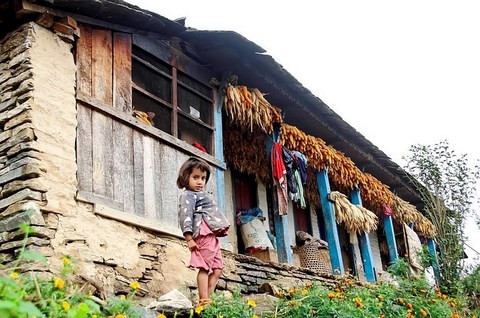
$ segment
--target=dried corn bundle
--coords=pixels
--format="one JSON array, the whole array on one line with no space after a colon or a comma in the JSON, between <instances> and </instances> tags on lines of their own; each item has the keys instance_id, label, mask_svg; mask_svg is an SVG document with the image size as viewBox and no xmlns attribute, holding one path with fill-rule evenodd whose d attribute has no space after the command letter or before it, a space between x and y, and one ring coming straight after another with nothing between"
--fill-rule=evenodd
<instances>
[{"instance_id":1,"label":"dried corn bundle","mask_svg":"<svg viewBox=\"0 0 480 318\"><path fill-rule=\"evenodd\" d=\"M378 212L377 215L382 212L381 205L385 203L391 206L393 204L393 200L394 194L390 190L388 186L382 183L372 175L368 173L363 173L361 184L361 189L362 201L363 205L373 211Z\"/></svg>"},{"instance_id":2,"label":"dried corn bundle","mask_svg":"<svg viewBox=\"0 0 480 318\"><path fill-rule=\"evenodd\" d=\"M394 196L394 202L393 206L395 211L394 216L395 220L409 224L414 223L414 228L424 235L426 237L433 238L436 234L436 229L432 222L417 210L415 206L409 203L397 196Z\"/></svg>"},{"instance_id":3,"label":"dried corn bundle","mask_svg":"<svg viewBox=\"0 0 480 318\"><path fill-rule=\"evenodd\" d=\"M236 125L232 123L224 125L224 149L225 159L228 165L232 166L239 171L254 176L259 181L265 184L271 183L271 164L268 157L267 157L265 145L265 134L261 132L258 127L254 128L254 133L245 133L246 127Z\"/></svg>"},{"instance_id":4,"label":"dried corn bundle","mask_svg":"<svg viewBox=\"0 0 480 318\"><path fill-rule=\"evenodd\" d=\"M342 224L349 233L371 232L376 230L378 223L378 217L372 212L363 207L351 204L346 195L337 191L333 191L329 193L329 200L333 202L334 206L336 221L340 224Z\"/></svg>"},{"instance_id":5,"label":"dried corn bundle","mask_svg":"<svg viewBox=\"0 0 480 318\"><path fill-rule=\"evenodd\" d=\"M304 192L305 198L309 204L311 206L315 208L320 208L321 206L320 196L318 188L317 180L316 171L315 169L309 166L307 169L307 183L305 187L304 188Z\"/></svg>"},{"instance_id":6,"label":"dried corn bundle","mask_svg":"<svg viewBox=\"0 0 480 318\"><path fill-rule=\"evenodd\" d=\"M253 132L254 126L258 126L263 131L267 133L271 133L273 129L273 123L282 123L281 111L277 108L273 106L265 99L264 94L260 92L257 88L250 89L245 86L234 86L228 83L224 98L224 108L227 115L234 121L238 124L249 128L250 132Z\"/></svg>"}]
</instances>

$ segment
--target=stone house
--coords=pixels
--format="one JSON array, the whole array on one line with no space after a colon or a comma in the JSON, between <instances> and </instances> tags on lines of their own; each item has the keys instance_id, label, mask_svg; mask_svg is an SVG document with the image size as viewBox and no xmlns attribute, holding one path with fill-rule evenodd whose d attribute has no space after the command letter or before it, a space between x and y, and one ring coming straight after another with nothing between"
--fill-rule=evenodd
<instances>
[{"instance_id":1,"label":"stone house","mask_svg":"<svg viewBox=\"0 0 480 318\"><path fill-rule=\"evenodd\" d=\"M196 273L185 267L189 255L177 223L177 199L180 192L175 185L178 168L191 155L205 159L215 170L207 187L234 226L224 241L226 268L218 288L254 292L266 281L287 276L297 279L323 280L332 274L343 275L350 271L362 280L373 281L399 253L408 240L398 240L395 233L402 235L405 223L414 223L421 240L433 246L434 228L416 209L420 201L415 189L396 164L300 83L259 46L234 32L195 30L120 0L38 1L19 0L1 3L0 8L0 214L0 254L3 265L12 261L23 240L17 226L28 221L36 231L29 239L29 248L43 253L50 261L30 270L57 272L61 265L61 258L67 254L74 259L81 279L89 283L92 290L102 296L127 292L130 280L140 281L145 298L155 298L175 288L194 293ZM277 142L292 150L316 148L309 158L311 164L305 189L306 204L302 206L289 200L285 216L280 214L271 173L270 149ZM238 212L259 207L264 213L263 227L276 237L275 251L247 253L236 218ZM330 272L319 272L303 266L295 250L297 230L328 242L329 249L324 260ZM265 97L263 118L227 102L233 88L258 89ZM344 193L353 206L363 206L362 214L375 215L375 227L366 229L359 218L345 214L347 221L340 222L331 193ZM394 206L394 215L384 214L382 207Z\"/></svg>"}]
</instances>

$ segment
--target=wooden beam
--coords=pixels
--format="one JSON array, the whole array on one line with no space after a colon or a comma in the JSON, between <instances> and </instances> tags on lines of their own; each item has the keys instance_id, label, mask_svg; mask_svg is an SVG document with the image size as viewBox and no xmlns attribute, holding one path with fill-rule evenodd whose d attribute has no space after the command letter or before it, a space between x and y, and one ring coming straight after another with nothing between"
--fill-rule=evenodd
<instances>
[{"instance_id":1,"label":"wooden beam","mask_svg":"<svg viewBox=\"0 0 480 318\"><path fill-rule=\"evenodd\" d=\"M332 268L332 274L337 275L344 276L345 274L337 227L333 203L327 199L330 192L330 186L328 176L328 172L325 168L317 172L317 181L325 224L327 240L329 246L329 250Z\"/></svg>"},{"instance_id":2,"label":"wooden beam","mask_svg":"<svg viewBox=\"0 0 480 318\"><path fill-rule=\"evenodd\" d=\"M371 250L371 246L369 234L364 232L358 234L360 242L360 249L362 257L362 261L365 275L367 281L372 283L376 281L375 273L373 263L373 255ZM351 200L352 204L362 206L362 202L359 190L356 189L351 192Z\"/></svg>"}]
</instances>

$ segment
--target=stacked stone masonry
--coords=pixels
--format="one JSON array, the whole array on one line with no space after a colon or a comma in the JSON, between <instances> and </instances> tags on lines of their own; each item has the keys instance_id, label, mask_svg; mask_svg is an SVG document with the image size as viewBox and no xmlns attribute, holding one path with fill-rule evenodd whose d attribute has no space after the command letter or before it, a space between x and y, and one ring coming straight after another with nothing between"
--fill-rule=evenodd
<instances>
[{"instance_id":1,"label":"stacked stone masonry","mask_svg":"<svg viewBox=\"0 0 480 318\"><path fill-rule=\"evenodd\" d=\"M37 246L46 246L53 235L53 230L48 228L38 207L46 202L46 189L39 180L45 172L40 159L40 153L36 145L36 134L32 123L33 75L30 51L34 29L31 24L27 24L18 30L7 35L0 43L0 234L0 262L4 264L14 259L14 253L22 244L24 234L19 229L19 224L28 223L36 230L27 243Z\"/></svg>"}]
</instances>

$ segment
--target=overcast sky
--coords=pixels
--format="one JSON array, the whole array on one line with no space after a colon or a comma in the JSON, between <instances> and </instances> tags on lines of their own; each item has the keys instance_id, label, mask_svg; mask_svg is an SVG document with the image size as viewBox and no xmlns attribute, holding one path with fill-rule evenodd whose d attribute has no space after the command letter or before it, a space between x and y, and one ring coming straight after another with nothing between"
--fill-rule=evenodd
<instances>
[{"instance_id":1,"label":"overcast sky","mask_svg":"<svg viewBox=\"0 0 480 318\"><path fill-rule=\"evenodd\" d=\"M480 1L405 0L401 1L370 0L356 1L296 1L244 0L239 2L221 1L162 1L128 0L127 1L171 19L186 17L186 26L198 29L235 31L262 47L301 83L371 142L403 167L401 157L407 155L411 144L432 145L446 139L458 154L467 154L472 162L480 157L480 143L476 140L480 135L480 118L477 114L480 102Z\"/></svg>"}]
</instances>

